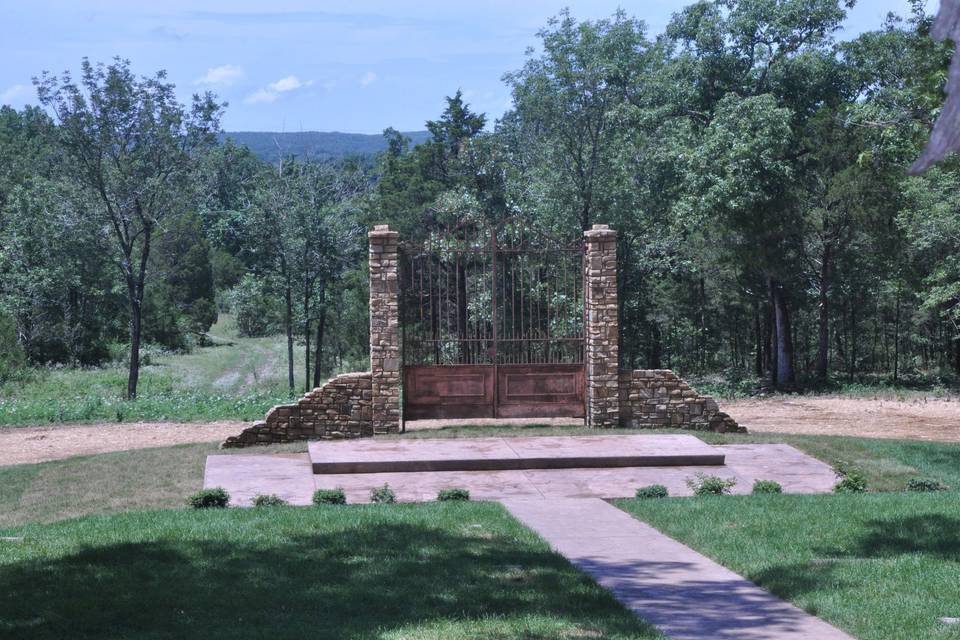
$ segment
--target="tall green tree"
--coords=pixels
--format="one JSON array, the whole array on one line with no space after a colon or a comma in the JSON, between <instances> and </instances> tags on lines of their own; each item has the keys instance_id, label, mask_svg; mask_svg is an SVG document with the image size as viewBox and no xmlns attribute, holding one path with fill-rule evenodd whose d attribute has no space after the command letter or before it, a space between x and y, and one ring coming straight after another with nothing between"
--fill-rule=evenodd
<instances>
[{"instance_id":1,"label":"tall green tree","mask_svg":"<svg viewBox=\"0 0 960 640\"><path fill-rule=\"evenodd\" d=\"M190 176L200 153L215 143L222 107L210 93L195 97L189 109L177 101L172 85L162 70L152 77L136 77L128 61L117 58L109 65L82 62L79 83L68 73L58 77L45 73L35 82L40 103L54 114L57 124L54 136L65 157L64 172L77 186L86 192L91 216L95 216L112 240L114 259L127 291L130 353L126 395L130 399L136 398L139 375L144 302L153 237L163 219L191 206L194 183Z\"/></svg>"}]
</instances>

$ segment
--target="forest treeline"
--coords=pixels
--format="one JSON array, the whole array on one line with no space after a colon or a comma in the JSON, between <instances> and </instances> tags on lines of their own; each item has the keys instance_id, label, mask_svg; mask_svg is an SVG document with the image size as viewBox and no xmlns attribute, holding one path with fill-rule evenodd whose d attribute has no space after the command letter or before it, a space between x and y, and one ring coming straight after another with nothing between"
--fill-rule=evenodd
<instances>
[{"instance_id":1,"label":"forest treeline","mask_svg":"<svg viewBox=\"0 0 960 640\"><path fill-rule=\"evenodd\" d=\"M641 20L620 12L606 20L580 21L563 11L542 30L540 46L520 69L505 73L514 104L496 123L471 110L457 91L418 146L392 128L384 132L388 148L375 160L306 161L292 156L269 164L241 145L220 142L219 121L225 107L210 93L180 105L164 73L138 78L125 60L83 65L80 77L41 75L36 81L41 106L0 110L0 377L28 364L94 365L121 358L129 362L128 396L135 397L139 364L149 348L187 349L203 339L219 312L232 311L242 335L286 334L290 387L311 387L332 370L363 367L367 349L366 229L386 221L412 241L464 219L495 221L514 217L572 239L595 223L609 223L618 233L622 366L722 374L730 380L762 380L781 388L839 380L927 378L950 379L960 372L960 169L953 158L920 176L907 176L942 105L951 45L932 41L922 4L849 41L836 40L847 7L836 0L712 0L693 4L675 15L662 35L651 34ZM294 348L306 353L306 369L294 372Z\"/></svg>"}]
</instances>

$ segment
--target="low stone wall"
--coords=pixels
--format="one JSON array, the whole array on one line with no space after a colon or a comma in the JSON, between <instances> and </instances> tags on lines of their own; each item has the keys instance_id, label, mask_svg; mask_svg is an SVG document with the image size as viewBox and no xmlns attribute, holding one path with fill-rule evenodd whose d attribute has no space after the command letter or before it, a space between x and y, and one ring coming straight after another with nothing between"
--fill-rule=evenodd
<instances>
[{"instance_id":1,"label":"low stone wall","mask_svg":"<svg viewBox=\"0 0 960 640\"><path fill-rule=\"evenodd\" d=\"M673 428L727 432L746 432L746 428L741 426L727 414L720 411L714 398L700 395L685 382L670 370L634 370L620 372L620 424L625 427L640 428Z\"/></svg>"},{"instance_id":2,"label":"low stone wall","mask_svg":"<svg viewBox=\"0 0 960 640\"><path fill-rule=\"evenodd\" d=\"M304 395L296 404L276 406L269 410L264 421L253 425L237 436L231 436L221 444L222 449L301 440L370 437L374 435L371 404L372 390L372 377L370 371L344 374L334 377L321 386Z\"/></svg>"}]
</instances>

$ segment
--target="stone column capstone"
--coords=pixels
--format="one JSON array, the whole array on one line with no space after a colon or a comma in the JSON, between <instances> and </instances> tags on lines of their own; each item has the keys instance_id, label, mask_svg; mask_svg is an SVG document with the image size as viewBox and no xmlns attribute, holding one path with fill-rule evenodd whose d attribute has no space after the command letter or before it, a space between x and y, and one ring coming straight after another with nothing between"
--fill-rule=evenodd
<instances>
[{"instance_id":1,"label":"stone column capstone","mask_svg":"<svg viewBox=\"0 0 960 640\"><path fill-rule=\"evenodd\" d=\"M584 274L585 292L585 315L586 423L588 427L607 428L619 426L619 386L618 355L619 347L617 277L616 232L603 224L594 224L592 229L584 232L585 250Z\"/></svg>"},{"instance_id":2,"label":"stone column capstone","mask_svg":"<svg viewBox=\"0 0 960 640\"><path fill-rule=\"evenodd\" d=\"M374 434L399 433L400 405L400 363L398 285L398 232L390 230L389 225L375 225L373 230L369 232L369 305L370 327L370 363L372 376L371 399L372 418Z\"/></svg>"}]
</instances>

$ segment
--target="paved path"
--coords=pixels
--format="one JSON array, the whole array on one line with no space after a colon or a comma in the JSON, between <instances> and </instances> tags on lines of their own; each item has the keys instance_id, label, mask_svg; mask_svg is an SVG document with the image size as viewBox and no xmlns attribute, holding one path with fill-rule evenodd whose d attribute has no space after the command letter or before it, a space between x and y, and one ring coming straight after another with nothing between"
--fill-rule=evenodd
<instances>
[{"instance_id":1,"label":"paved path","mask_svg":"<svg viewBox=\"0 0 960 640\"><path fill-rule=\"evenodd\" d=\"M686 481L701 473L736 479L733 493L749 493L756 478L779 481L787 493L828 493L838 478L830 466L787 445L777 444L717 446L727 459L724 466L633 467L598 469L535 469L513 470L379 473L312 475L308 455L210 455L207 460L204 487L222 486L230 492L234 504L245 506L258 493L287 495L293 504L308 504L313 488L343 487L350 503L369 502L370 489L389 483L403 502L431 501L441 488L462 487L470 490L472 498L478 500L495 500L503 498L548 499L590 497L609 498L632 497L637 487L658 483L665 485L673 496L692 495Z\"/></svg>"},{"instance_id":2,"label":"paved path","mask_svg":"<svg viewBox=\"0 0 960 640\"><path fill-rule=\"evenodd\" d=\"M793 606L600 499L536 500L505 499L501 502L518 519L541 535L556 550L610 591L626 606L676 640L854 640L850 636Z\"/></svg>"}]
</instances>

